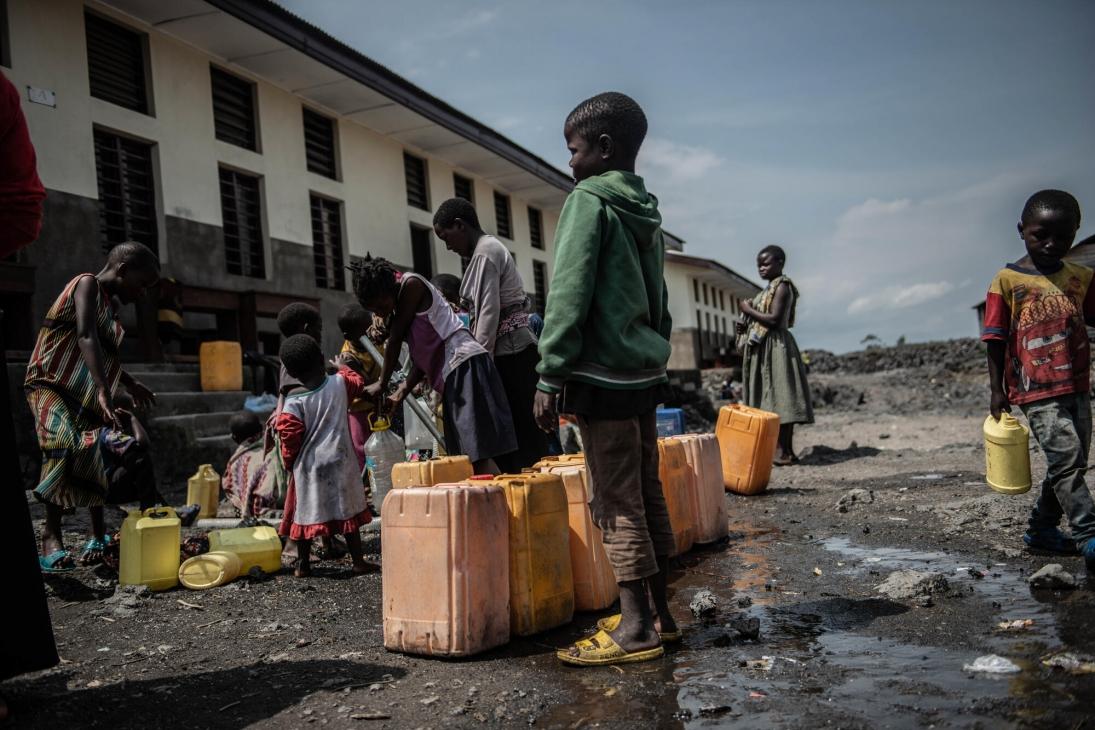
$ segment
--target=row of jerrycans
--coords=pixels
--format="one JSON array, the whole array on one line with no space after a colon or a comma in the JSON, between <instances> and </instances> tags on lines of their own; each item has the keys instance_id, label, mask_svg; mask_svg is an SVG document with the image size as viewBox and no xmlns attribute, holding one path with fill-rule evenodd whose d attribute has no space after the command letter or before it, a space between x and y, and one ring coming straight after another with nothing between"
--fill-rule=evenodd
<instances>
[{"instance_id":1,"label":"row of jerrycans","mask_svg":"<svg viewBox=\"0 0 1095 730\"><path fill-rule=\"evenodd\" d=\"M511 635L527 636L570 622L575 610L600 610L612 604L619 594L599 533L589 514L584 461L578 456L546 459L525 473L473 479L469 463L459 483L441 483L426 489L413 488L393 471L393 489L382 505L383 592L385 645L388 649L417 654L466 656L506 643ZM436 473L454 468L451 463L416 467L420 476L428 470Z\"/></svg>"}]
</instances>

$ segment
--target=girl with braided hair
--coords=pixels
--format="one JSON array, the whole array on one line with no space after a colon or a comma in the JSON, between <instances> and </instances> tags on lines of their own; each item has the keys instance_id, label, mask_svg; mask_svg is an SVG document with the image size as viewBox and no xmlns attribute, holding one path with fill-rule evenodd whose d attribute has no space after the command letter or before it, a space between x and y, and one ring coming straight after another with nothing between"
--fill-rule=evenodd
<instances>
[{"instance_id":1,"label":"girl with braided hair","mask_svg":"<svg viewBox=\"0 0 1095 730\"><path fill-rule=\"evenodd\" d=\"M435 391L442 395L445 447L449 455L464 454L469 457L477 474L499 474L495 458L516 451L517 445L509 404L492 358L455 314L439 291L422 276L412 273L401 273L386 259L368 256L352 267L355 294L363 307L389 320L384 362L380 378L365 389L367 397L377 399L383 394L398 364L398 357L404 342L408 345L412 366L410 374L388 398L388 409L397 408L420 381L427 378Z\"/></svg>"}]
</instances>

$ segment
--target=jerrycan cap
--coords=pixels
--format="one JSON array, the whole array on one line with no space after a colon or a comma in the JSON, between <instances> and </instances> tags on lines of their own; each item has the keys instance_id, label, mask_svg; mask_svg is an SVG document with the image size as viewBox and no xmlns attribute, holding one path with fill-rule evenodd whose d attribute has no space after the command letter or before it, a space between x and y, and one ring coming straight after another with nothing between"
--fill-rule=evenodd
<instances>
[{"instance_id":1,"label":"jerrycan cap","mask_svg":"<svg viewBox=\"0 0 1095 730\"><path fill-rule=\"evenodd\" d=\"M383 431L390 430L391 426L389 419L379 415L374 415L370 420L370 427L372 431Z\"/></svg>"}]
</instances>

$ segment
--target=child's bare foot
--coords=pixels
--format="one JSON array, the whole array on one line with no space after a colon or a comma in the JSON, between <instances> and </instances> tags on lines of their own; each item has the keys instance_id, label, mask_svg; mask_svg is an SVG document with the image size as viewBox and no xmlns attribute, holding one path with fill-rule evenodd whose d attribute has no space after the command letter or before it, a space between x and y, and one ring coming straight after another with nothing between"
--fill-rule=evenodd
<instances>
[{"instance_id":1,"label":"child's bare foot","mask_svg":"<svg viewBox=\"0 0 1095 730\"><path fill-rule=\"evenodd\" d=\"M294 570L294 576L298 578L303 578L310 577L312 574L310 563L298 562Z\"/></svg>"}]
</instances>

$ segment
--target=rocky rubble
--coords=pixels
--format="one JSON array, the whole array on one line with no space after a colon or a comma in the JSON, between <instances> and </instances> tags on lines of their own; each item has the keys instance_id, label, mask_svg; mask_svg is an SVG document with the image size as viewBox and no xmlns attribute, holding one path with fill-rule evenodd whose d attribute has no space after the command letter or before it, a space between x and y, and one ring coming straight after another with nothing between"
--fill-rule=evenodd
<instances>
[{"instance_id":1,"label":"rocky rubble","mask_svg":"<svg viewBox=\"0 0 1095 730\"><path fill-rule=\"evenodd\" d=\"M952 340L898 345L889 347L873 346L861 351L839 355L823 350L807 350L806 355L810 362L811 373L839 373L862 374L910 368L929 367L952 373L963 373L979 372L985 369L985 347L977 338L961 338Z\"/></svg>"}]
</instances>

